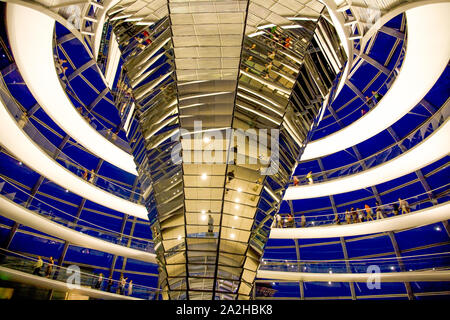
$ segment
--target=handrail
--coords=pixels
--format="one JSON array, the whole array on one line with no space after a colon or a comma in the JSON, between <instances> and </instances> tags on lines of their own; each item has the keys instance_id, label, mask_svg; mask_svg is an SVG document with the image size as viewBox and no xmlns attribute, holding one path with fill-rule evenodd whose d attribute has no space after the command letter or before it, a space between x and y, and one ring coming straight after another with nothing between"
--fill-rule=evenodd
<instances>
[{"instance_id":1,"label":"handrail","mask_svg":"<svg viewBox=\"0 0 450 320\"><path fill-rule=\"evenodd\" d=\"M18 204L52 221L79 232L110 242L124 246L126 246L132 248L147 252L154 253L154 244L151 240L128 235L123 235L115 231L93 223L75 216L47 203L14 184L0 177L0 194L8 198ZM47 206L56 211L61 213L63 216L56 216L52 210L46 210L41 207ZM13 188L13 190L5 190L4 183ZM78 224L79 221L92 226L92 227ZM68 220L65 216L73 218L73 220ZM35 205L32 200L36 201L39 203ZM22 195L26 195L22 198L18 195Z\"/></svg>"}]
</instances>

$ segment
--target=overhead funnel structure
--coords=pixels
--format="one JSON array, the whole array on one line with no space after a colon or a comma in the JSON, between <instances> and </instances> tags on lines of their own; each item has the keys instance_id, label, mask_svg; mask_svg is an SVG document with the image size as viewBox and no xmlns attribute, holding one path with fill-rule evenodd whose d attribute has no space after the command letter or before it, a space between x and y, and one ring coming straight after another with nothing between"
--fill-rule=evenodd
<instances>
[{"instance_id":1,"label":"overhead funnel structure","mask_svg":"<svg viewBox=\"0 0 450 320\"><path fill-rule=\"evenodd\" d=\"M160 272L160 282L164 299L249 299L273 219L294 169L308 140L308 133L315 124L324 101L328 101L337 82L337 75L347 59L334 28L329 22L327 10L320 1L309 1L307 5L298 3L298 8L289 7L282 1L268 9L255 1L124 1L109 9L108 20L118 41L124 63L124 70L119 81L132 89L136 105L135 118L129 134L151 225Z\"/></svg>"}]
</instances>

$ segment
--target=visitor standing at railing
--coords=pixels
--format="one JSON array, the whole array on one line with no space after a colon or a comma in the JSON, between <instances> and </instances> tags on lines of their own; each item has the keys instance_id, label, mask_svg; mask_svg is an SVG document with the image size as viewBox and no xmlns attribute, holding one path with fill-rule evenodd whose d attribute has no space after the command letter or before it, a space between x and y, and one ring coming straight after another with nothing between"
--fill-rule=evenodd
<instances>
[{"instance_id":1,"label":"visitor standing at railing","mask_svg":"<svg viewBox=\"0 0 450 320\"><path fill-rule=\"evenodd\" d=\"M364 223L364 211L361 209L357 208L356 210L358 217L358 222L362 223L363 221Z\"/></svg>"},{"instance_id":2,"label":"visitor standing at railing","mask_svg":"<svg viewBox=\"0 0 450 320\"><path fill-rule=\"evenodd\" d=\"M38 258L38 259L34 265L33 275L36 275L41 276L41 269L43 265L43 261L39 255Z\"/></svg>"}]
</instances>

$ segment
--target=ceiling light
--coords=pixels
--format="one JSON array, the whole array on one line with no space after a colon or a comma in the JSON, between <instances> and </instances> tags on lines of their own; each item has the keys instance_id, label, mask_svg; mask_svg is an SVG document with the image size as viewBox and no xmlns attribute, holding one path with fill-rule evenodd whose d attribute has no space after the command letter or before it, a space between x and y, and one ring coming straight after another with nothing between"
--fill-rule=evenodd
<instances>
[{"instance_id":1,"label":"ceiling light","mask_svg":"<svg viewBox=\"0 0 450 320\"><path fill-rule=\"evenodd\" d=\"M238 216L236 214L234 217L234 220L237 220L238 218Z\"/></svg>"},{"instance_id":2,"label":"ceiling light","mask_svg":"<svg viewBox=\"0 0 450 320\"><path fill-rule=\"evenodd\" d=\"M207 174L205 173L204 172L201 176L202 180L206 180L207 178Z\"/></svg>"},{"instance_id":3,"label":"ceiling light","mask_svg":"<svg viewBox=\"0 0 450 320\"><path fill-rule=\"evenodd\" d=\"M237 198L236 197L235 202L239 203L241 201L239 200L241 199Z\"/></svg>"},{"instance_id":4,"label":"ceiling light","mask_svg":"<svg viewBox=\"0 0 450 320\"><path fill-rule=\"evenodd\" d=\"M236 204L234 207L235 209L239 209L239 205Z\"/></svg>"},{"instance_id":5,"label":"ceiling light","mask_svg":"<svg viewBox=\"0 0 450 320\"><path fill-rule=\"evenodd\" d=\"M240 192L238 193L242 192L242 188L237 188L237 192Z\"/></svg>"},{"instance_id":6,"label":"ceiling light","mask_svg":"<svg viewBox=\"0 0 450 320\"><path fill-rule=\"evenodd\" d=\"M201 220L204 221L206 220L206 215L203 214L201 217Z\"/></svg>"},{"instance_id":7,"label":"ceiling light","mask_svg":"<svg viewBox=\"0 0 450 320\"><path fill-rule=\"evenodd\" d=\"M231 236L230 237L233 239L235 238L235 234L233 233L229 235Z\"/></svg>"},{"instance_id":8,"label":"ceiling light","mask_svg":"<svg viewBox=\"0 0 450 320\"><path fill-rule=\"evenodd\" d=\"M210 137L206 136L203 138L204 143L209 143L211 141Z\"/></svg>"},{"instance_id":9,"label":"ceiling light","mask_svg":"<svg viewBox=\"0 0 450 320\"><path fill-rule=\"evenodd\" d=\"M177 239L180 240L181 240L181 235L178 235Z\"/></svg>"}]
</instances>

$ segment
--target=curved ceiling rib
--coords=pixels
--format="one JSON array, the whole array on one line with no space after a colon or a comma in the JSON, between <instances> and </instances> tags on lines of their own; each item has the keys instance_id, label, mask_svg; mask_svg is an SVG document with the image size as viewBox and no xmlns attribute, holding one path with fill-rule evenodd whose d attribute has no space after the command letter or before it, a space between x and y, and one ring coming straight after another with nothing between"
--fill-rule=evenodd
<instances>
[{"instance_id":1,"label":"curved ceiling rib","mask_svg":"<svg viewBox=\"0 0 450 320\"><path fill-rule=\"evenodd\" d=\"M72 244L129 258L152 263L156 263L155 255L147 252L119 245L96 238L71 229L43 217L2 196L0 198L0 207L2 215L19 223L61 239L69 241Z\"/></svg>"},{"instance_id":2,"label":"curved ceiling rib","mask_svg":"<svg viewBox=\"0 0 450 320\"><path fill-rule=\"evenodd\" d=\"M450 219L450 203L443 203L443 204L424 209L413 213L373 221L346 225L335 225L318 227L298 228L271 228L270 239L312 239L355 236L391 231L395 231L427 225Z\"/></svg>"},{"instance_id":3,"label":"curved ceiling rib","mask_svg":"<svg viewBox=\"0 0 450 320\"><path fill-rule=\"evenodd\" d=\"M55 68L53 54L53 35L55 20L47 15L26 7L14 4L7 4L7 29L11 47L18 68L27 86L35 98L49 116L56 123L74 139L95 155L132 174L137 175L135 164L131 155L127 153L106 139L86 122L74 107L61 86Z\"/></svg>"},{"instance_id":4,"label":"curved ceiling rib","mask_svg":"<svg viewBox=\"0 0 450 320\"><path fill-rule=\"evenodd\" d=\"M293 200L313 198L338 194L357 190L383 183L413 172L430 164L440 159L449 154L450 148L448 141L450 134L450 122L448 118L445 123L437 130L418 145L397 157L380 165L353 175L335 179L325 182L288 188L284 196L283 200Z\"/></svg>"},{"instance_id":5,"label":"curved ceiling rib","mask_svg":"<svg viewBox=\"0 0 450 320\"><path fill-rule=\"evenodd\" d=\"M450 42L445 40L449 39L450 21L448 17L450 13L450 3L439 3L419 7L406 11L408 37L404 62L400 73L389 91L373 110L350 125L336 132L316 141L309 142L302 156L302 161L318 158L343 150L366 140L384 130L401 118L421 101L435 83L447 65L450 57ZM434 57L428 60L424 57Z\"/></svg>"},{"instance_id":6,"label":"curved ceiling rib","mask_svg":"<svg viewBox=\"0 0 450 320\"><path fill-rule=\"evenodd\" d=\"M61 166L38 146L34 141L30 139L24 131L18 127L17 123L8 112L2 101L0 101L0 117L2 125L0 127L0 143L20 160L34 170L62 187L84 198L109 208L143 219L147 219L147 211L145 207L118 197L91 184Z\"/></svg>"}]
</instances>

